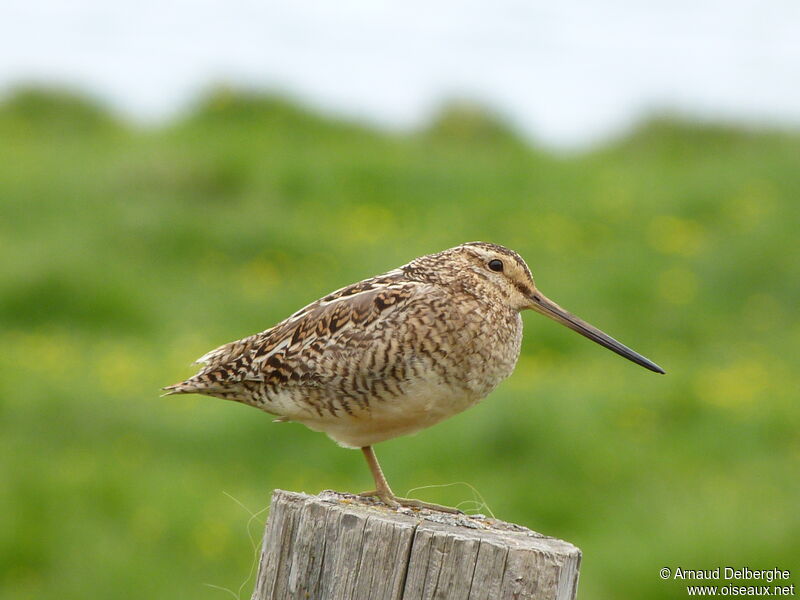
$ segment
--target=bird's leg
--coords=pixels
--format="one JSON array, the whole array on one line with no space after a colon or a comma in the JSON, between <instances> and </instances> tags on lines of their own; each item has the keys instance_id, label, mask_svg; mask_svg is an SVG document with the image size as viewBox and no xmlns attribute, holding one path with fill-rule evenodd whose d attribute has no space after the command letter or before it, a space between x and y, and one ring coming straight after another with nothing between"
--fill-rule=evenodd
<instances>
[{"instance_id":1,"label":"bird's leg","mask_svg":"<svg viewBox=\"0 0 800 600\"><path fill-rule=\"evenodd\" d=\"M413 499L401 498L394 495L383 473L376 456L371 446L361 447L375 481L376 489L373 491L360 493L359 496L368 497L376 497L389 507L396 508L400 506L417 508L457 514L464 514L459 509L436 504L428 503Z\"/></svg>"},{"instance_id":2,"label":"bird's leg","mask_svg":"<svg viewBox=\"0 0 800 600\"><path fill-rule=\"evenodd\" d=\"M374 479L376 487L374 491L364 492L358 495L368 497L377 497L386 505L392 507L398 507L399 505L383 473L376 456L371 446L367 446L361 448Z\"/></svg>"}]
</instances>

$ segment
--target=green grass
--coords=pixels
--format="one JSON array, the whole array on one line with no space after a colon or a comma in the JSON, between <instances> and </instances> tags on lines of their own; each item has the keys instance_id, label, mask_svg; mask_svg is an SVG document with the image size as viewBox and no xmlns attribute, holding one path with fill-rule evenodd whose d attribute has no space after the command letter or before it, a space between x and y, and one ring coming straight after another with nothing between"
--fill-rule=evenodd
<instances>
[{"instance_id":1,"label":"green grass","mask_svg":"<svg viewBox=\"0 0 800 600\"><path fill-rule=\"evenodd\" d=\"M660 567L709 568L724 565L788 569L800 567L800 410L797 385L800 289L800 136L655 120L643 125L628 138L582 155L557 156L525 146L502 122L479 112L453 108L422 133L393 135L314 115L280 99L216 92L182 121L154 130L132 129L81 98L31 90L12 95L0 108L0 509L0 598L226 598L204 582L237 590L253 560L247 513L265 508L272 488L366 490L371 480L361 457L298 425L277 425L251 408L204 397L158 398L159 388L193 373L188 363L213 346L266 328L304 303L345 284L397 266L418 255L477 239L510 245L527 259L542 290L561 304L663 365L669 375L655 376L536 314L527 314L523 354L515 375L481 405L431 430L377 448L397 493L419 486L465 482L478 489L495 515L571 541L583 548L581 598L684 598L682 586L658 579ZM451 486L417 492L427 500L452 504L474 499L468 486Z\"/></svg>"}]
</instances>

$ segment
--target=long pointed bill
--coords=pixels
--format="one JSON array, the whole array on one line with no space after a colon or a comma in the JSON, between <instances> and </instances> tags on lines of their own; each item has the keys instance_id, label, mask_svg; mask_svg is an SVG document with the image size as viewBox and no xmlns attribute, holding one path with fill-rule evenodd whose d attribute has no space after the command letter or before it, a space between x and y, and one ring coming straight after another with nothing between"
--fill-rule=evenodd
<instances>
[{"instance_id":1,"label":"long pointed bill","mask_svg":"<svg viewBox=\"0 0 800 600\"><path fill-rule=\"evenodd\" d=\"M532 309L560 323L631 361L656 373L665 374L664 370L656 364L579 318L571 314L552 301L537 292L531 299L533 303Z\"/></svg>"}]
</instances>

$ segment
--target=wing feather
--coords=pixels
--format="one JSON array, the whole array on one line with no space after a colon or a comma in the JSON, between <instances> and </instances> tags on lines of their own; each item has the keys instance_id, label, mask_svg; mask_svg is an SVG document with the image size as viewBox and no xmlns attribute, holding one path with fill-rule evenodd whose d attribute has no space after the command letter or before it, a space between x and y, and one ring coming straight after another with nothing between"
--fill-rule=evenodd
<instances>
[{"instance_id":1,"label":"wing feather","mask_svg":"<svg viewBox=\"0 0 800 600\"><path fill-rule=\"evenodd\" d=\"M341 289L305 307L270 329L221 346L203 355L196 362L205 365L196 375L178 384L164 388L168 394L185 393L203 393L240 399L230 392L244 382L313 385L320 374L315 372L319 357L324 353L345 352L348 346L367 343L382 321L424 292L422 288L429 286L417 281L404 280L399 272L390 272L383 276L363 281Z\"/></svg>"}]
</instances>

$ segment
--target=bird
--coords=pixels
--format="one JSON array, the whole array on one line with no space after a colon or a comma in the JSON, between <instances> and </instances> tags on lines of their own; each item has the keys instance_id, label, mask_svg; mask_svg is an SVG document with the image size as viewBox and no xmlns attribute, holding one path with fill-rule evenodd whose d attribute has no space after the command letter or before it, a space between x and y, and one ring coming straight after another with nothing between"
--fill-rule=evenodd
<instances>
[{"instance_id":1,"label":"bird","mask_svg":"<svg viewBox=\"0 0 800 600\"><path fill-rule=\"evenodd\" d=\"M556 304L539 291L529 268L518 253L503 246L485 242L469 242L435 253L421 256L400 267L337 290L305 306L271 328L213 349L199 358L200 372L183 381L163 388L165 395L193 393L236 401L265 411L281 422L298 422L315 431L324 432L342 447L362 450L374 480L375 489L364 493L391 507L427 508L452 512L450 508L394 495L376 457L373 445L428 428L477 404L512 374L520 354L523 327L520 312L533 309L652 372L663 374L664 369Z\"/></svg>"}]
</instances>

